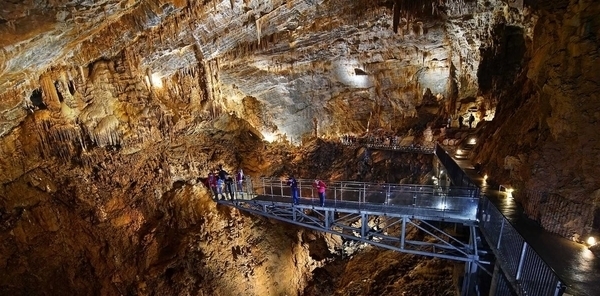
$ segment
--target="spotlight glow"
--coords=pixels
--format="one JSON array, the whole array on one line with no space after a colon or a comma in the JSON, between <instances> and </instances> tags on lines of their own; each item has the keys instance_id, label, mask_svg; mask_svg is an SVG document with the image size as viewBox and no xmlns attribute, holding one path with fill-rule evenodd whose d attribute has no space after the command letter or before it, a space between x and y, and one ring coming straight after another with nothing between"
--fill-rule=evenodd
<instances>
[{"instance_id":1,"label":"spotlight glow","mask_svg":"<svg viewBox=\"0 0 600 296\"><path fill-rule=\"evenodd\" d=\"M437 204L436 208L440 210L445 210L449 207L447 207L447 203L445 202L441 202Z\"/></svg>"},{"instance_id":2,"label":"spotlight glow","mask_svg":"<svg viewBox=\"0 0 600 296\"><path fill-rule=\"evenodd\" d=\"M265 140L271 143L276 140L276 135L271 133L265 132L263 134L264 141Z\"/></svg>"},{"instance_id":3,"label":"spotlight glow","mask_svg":"<svg viewBox=\"0 0 600 296\"><path fill-rule=\"evenodd\" d=\"M470 138L468 144L475 145L476 143L476 138Z\"/></svg>"},{"instance_id":4,"label":"spotlight glow","mask_svg":"<svg viewBox=\"0 0 600 296\"><path fill-rule=\"evenodd\" d=\"M513 198L512 193L513 191L514 193L514 189L512 188L507 188L506 190L506 194L508 198Z\"/></svg>"},{"instance_id":5,"label":"spotlight glow","mask_svg":"<svg viewBox=\"0 0 600 296\"><path fill-rule=\"evenodd\" d=\"M153 86L158 88L162 88L163 86L162 80L160 76L156 73L153 73L150 78Z\"/></svg>"},{"instance_id":6,"label":"spotlight glow","mask_svg":"<svg viewBox=\"0 0 600 296\"><path fill-rule=\"evenodd\" d=\"M593 246L597 244L595 243L597 243L595 238L591 236L587 239L587 243L589 246Z\"/></svg>"}]
</instances>

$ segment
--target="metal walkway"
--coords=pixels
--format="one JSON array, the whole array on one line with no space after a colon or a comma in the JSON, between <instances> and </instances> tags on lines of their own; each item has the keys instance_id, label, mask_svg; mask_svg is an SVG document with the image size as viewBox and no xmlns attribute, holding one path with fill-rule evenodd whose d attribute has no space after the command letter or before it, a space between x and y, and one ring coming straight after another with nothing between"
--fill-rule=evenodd
<instances>
[{"instance_id":1,"label":"metal walkway","mask_svg":"<svg viewBox=\"0 0 600 296\"><path fill-rule=\"evenodd\" d=\"M476 190L465 188L454 188L444 191L431 186L397 185L354 182L334 182L328 184L325 203L321 206L310 180L298 180L300 201L298 205L292 205L290 189L283 180L262 179L260 184L255 184L253 194L238 195L238 199L218 202L236 207L242 210L317 230L336 234L349 239L365 242L382 247L407 253L430 256L466 262L478 261L478 251L473 238L465 242L457 239L433 223L437 221L457 223L470 227L472 235L476 233L475 228L478 199ZM417 228L433 237L435 241L417 241L406 238L407 226Z\"/></svg>"},{"instance_id":2,"label":"metal walkway","mask_svg":"<svg viewBox=\"0 0 600 296\"><path fill-rule=\"evenodd\" d=\"M555 272L527 242L525 238L519 233L493 203L491 203L487 196L482 195L478 210L478 228L495 258L495 263L489 295L508 296L516 295L523 296L537 295L542 296L559 296L563 294L566 287L563 282ZM452 183L469 188L476 188L481 189L475 182L446 150L437 144L435 154L437 159L445 168Z\"/></svg>"},{"instance_id":3,"label":"metal walkway","mask_svg":"<svg viewBox=\"0 0 600 296\"><path fill-rule=\"evenodd\" d=\"M431 146L411 145L402 145L390 144L385 142L365 141L342 141L342 145L353 147L365 147L370 149L383 150L395 151L408 153L427 154L434 154L435 147Z\"/></svg>"},{"instance_id":4,"label":"metal walkway","mask_svg":"<svg viewBox=\"0 0 600 296\"><path fill-rule=\"evenodd\" d=\"M248 178L243 191L235 193L235 199L218 201L223 204L256 214L316 230L334 234L350 239L401 252L465 262L465 275L462 285L462 295L480 295L477 277L481 270L491 275L490 295L553 295L558 296L564 293L564 284L553 271L527 244L524 238L512 228L504 216L484 197L479 197L480 190L456 162L440 145L435 148L436 158L453 187L439 186L383 184L357 182L332 182L328 184L325 203L321 206L311 180L298 180L300 201L298 205L292 204L291 191L284 180L262 179L255 185ZM496 258L492 273L488 271L490 262L482 259L486 252L481 247L487 242L487 248ZM458 235L447 230L450 223L462 226L469 231L467 235ZM427 235L413 236L406 234L415 229Z\"/></svg>"}]
</instances>

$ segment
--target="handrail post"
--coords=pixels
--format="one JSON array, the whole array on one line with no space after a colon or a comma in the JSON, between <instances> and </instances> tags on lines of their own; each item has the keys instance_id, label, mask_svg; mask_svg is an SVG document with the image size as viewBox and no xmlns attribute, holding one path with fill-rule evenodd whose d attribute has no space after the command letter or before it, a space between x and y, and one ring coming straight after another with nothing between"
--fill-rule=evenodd
<instances>
[{"instance_id":1,"label":"handrail post","mask_svg":"<svg viewBox=\"0 0 600 296\"><path fill-rule=\"evenodd\" d=\"M280 195L281 197L285 196L283 194L283 182L280 178Z\"/></svg>"},{"instance_id":2,"label":"handrail post","mask_svg":"<svg viewBox=\"0 0 600 296\"><path fill-rule=\"evenodd\" d=\"M366 201L366 183L363 183L363 201L361 202L365 203Z\"/></svg>"},{"instance_id":3,"label":"handrail post","mask_svg":"<svg viewBox=\"0 0 600 296\"><path fill-rule=\"evenodd\" d=\"M270 192L270 196L273 201L274 192L273 191L273 182L269 182L270 184L270 188L271 188Z\"/></svg>"},{"instance_id":4,"label":"handrail post","mask_svg":"<svg viewBox=\"0 0 600 296\"><path fill-rule=\"evenodd\" d=\"M498 235L497 249L500 249L500 247L502 239L502 235L504 228L506 219L502 219L502 222L499 234Z\"/></svg>"},{"instance_id":5,"label":"handrail post","mask_svg":"<svg viewBox=\"0 0 600 296\"><path fill-rule=\"evenodd\" d=\"M337 203L337 190L334 186L333 188L334 190L334 205L338 204Z\"/></svg>"},{"instance_id":6,"label":"handrail post","mask_svg":"<svg viewBox=\"0 0 600 296\"><path fill-rule=\"evenodd\" d=\"M406 224L406 216L403 216L402 219L402 226L401 239L401 243L400 248L403 249L405 248L405 242Z\"/></svg>"},{"instance_id":7,"label":"handrail post","mask_svg":"<svg viewBox=\"0 0 600 296\"><path fill-rule=\"evenodd\" d=\"M389 205L389 198L391 194L391 185L388 185L388 190L386 195L385 204L388 205Z\"/></svg>"},{"instance_id":8,"label":"handrail post","mask_svg":"<svg viewBox=\"0 0 600 296\"><path fill-rule=\"evenodd\" d=\"M527 247L527 242L523 242L523 245L519 261L519 263L516 275L516 280L520 280L521 279L521 275L525 258L526 251Z\"/></svg>"}]
</instances>

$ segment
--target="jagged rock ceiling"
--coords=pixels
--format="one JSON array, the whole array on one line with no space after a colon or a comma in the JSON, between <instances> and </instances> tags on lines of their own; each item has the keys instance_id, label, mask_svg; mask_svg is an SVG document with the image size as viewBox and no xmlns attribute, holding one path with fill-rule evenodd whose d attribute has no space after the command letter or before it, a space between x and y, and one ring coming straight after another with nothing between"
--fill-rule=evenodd
<instances>
[{"instance_id":1,"label":"jagged rock ceiling","mask_svg":"<svg viewBox=\"0 0 600 296\"><path fill-rule=\"evenodd\" d=\"M208 95L220 101L225 109L243 114L244 97L256 98L266 111L258 128L264 133L281 133L297 139L312 128L304 123L316 116L328 132L342 132L364 130L371 116L365 107L390 110L377 119L382 121L415 116L426 89L446 99L443 103L450 106L457 96L474 96L477 88L476 76L479 46L491 19L491 2L463 1L347 1L342 0L250 1L194 1L10 1L2 8L0 20L0 88L4 90L0 104L0 135L5 134L24 118L32 91L40 86L40 74L53 69L67 68L67 81L86 76L86 67L98 59L109 59L124 51L131 58L127 61L139 72L160 78L171 77L177 70L201 66L207 74ZM332 115L339 104L328 105L327 101L348 100L344 110L358 118L343 131L333 128L342 118ZM397 16L394 20L394 7L402 8Z\"/></svg>"}]
</instances>

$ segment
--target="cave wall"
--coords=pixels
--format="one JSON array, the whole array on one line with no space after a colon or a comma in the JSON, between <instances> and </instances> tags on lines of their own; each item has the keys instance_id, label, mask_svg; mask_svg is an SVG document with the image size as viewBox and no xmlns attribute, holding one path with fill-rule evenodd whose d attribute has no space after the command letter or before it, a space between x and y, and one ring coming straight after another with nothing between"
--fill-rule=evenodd
<instances>
[{"instance_id":1,"label":"cave wall","mask_svg":"<svg viewBox=\"0 0 600 296\"><path fill-rule=\"evenodd\" d=\"M326 246L340 243L330 236L305 237L302 230L274 226L272 222L244 215L233 209L216 205L199 179L222 162L229 172L243 166L251 174L262 167L255 164L263 147L262 139L248 123L226 113L216 113L206 94L207 89L202 67L181 69L159 81L138 70L135 58L124 52L111 59L99 60L82 69L58 68L45 74L40 80L43 105L30 109L24 121L3 137L0 147L2 153L0 199L0 267L5 271L0 278L0 293L8 295L35 295L45 291L52 294L133 295L185 293L219 295L245 294L260 295L296 294L310 279L312 270L322 265L327 258L329 250L316 251L308 245ZM312 253L321 254L317 260L310 257Z\"/></svg>"},{"instance_id":2,"label":"cave wall","mask_svg":"<svg viewBox=\"0 0 600 296\"><path fill-rule=\"evenodd\" d=\"M285 134L297 140L312 128L302 123L316 118L323 135L365 131L368 126L398 130L422 113L447 116L458 95L454 75L462 76L463 65L452 65L457 58L449 47L449 30L439 18L426 14L415 19L401 18L396 33L393 29L393 13L386 1L277 1L223 1L193 5L183 1L149 2L143 5L132 5L125 13L113 11L118 2L106 4L105 13L114 12L113 16L97 27L90 37L87 24L71 36L64 32L77 17L69 12L62 21L65 28L48 25L48 35L63 35L64 43L39 46L27 39L22 42L40 53L29 55L35 65L23 63L16 47L6 51L6 57L14 67L5 69L3 77L21 75L3 82L10 91L2 94L2 101L9 112L2 113L0 134L5 134L26 116L22 107L32 105L25 99L37 85L37 80L24 77L15 67L29 68L36 71L25 77L39 76L52 65L60 64L86 68L93 61L118 54L121 48L144 43L127 52L133 64L148 76L169 77L179 69L194 68L201 62L208 90L201 98L219 101L221 106L240 115L244 114L242 100L246 97L256 97L266 111L263 115L264 126L257 126L262 133ZM471 94L477 86L471 78L458 89ZM352 115L355 119L342 125L341 112ZM92 13L98 6L81 8L80 14ZM470 13L468 9L456 10L454 17ZM26 21L15 17L8 24ZM459 60L469 58L471 53L466 53ZM59 12L64 8L56 3ZM78 48L71 45L80 42Z\"/></svg>"},{"instance_id":3,"label":"cave wall","mask_svg":"<svg viewBox=\"0 0 600 296\"><path fill-rule=\"evenodd\" d=\"M449 53L445 29L442 22L431 19L401 23L398 34L392 30L392 12L387 8L374 5L364 7L360 1L329 1L308 11L314 15L312 23L304 23L299 20L288 24L289 28L263 38L219 59L219 81L222 97L232 101L231 109L241 105L241 100L248 96L257 98L266 108L270 124L261 128L265 133L284 134L289 138L298 140L305 134L312 132L313 127L304 123L317 119L320 135L337 135L345 133L362 133L369 127L383 127L394 131L406 124L405 118L417 117L417 109L429 104L431 113L444 113L445 103L451 99ZM426 89L434 99L430 102L423 101Z\"/></svg>"},{"instance_id":4,"label":"cave wall","mask_svg":"<svg viewBox=\"0 0 600 296\"><path fill-rule=\"evenodd\" d=\"M597 70L600 27L597 17L600 7L595 1L559 1L551 3L533 2L529 11L524 11L525 17L531 19L530 26L515 26L507 22L494 32L495 46L483 51L484 58L480 67L490 69L481 73L480 85L483 95L498 102L497 118L482 132L483 142L476 149L475 161L485 164L486 172L495 175L500 183L515 187L517 200L523 203L528 215L551 231L576 240L592 231L594 208L599 208L597 152L599 145L596 131L598 126L598 96L600 77ZM481 85L481 81L486 81L487 88Z\"/></svg>"},{"instance_id":5,"label":"cave wall","mask_svg":"<svg viewBox=\"0 0 600 296\"><path fill-rule=\"evenodd\" d=\"M106 6L90 6L62 17L61 24L78 23L89 13L91 22L69 32L48 15L32 21L25 13L1 17L9 21L1 23L0 84L7 90L0 95L0 219L1 223L0 266L11 271L0 278L2 294L35 294L36 290L109 294L169 294L182 291L197 294L297 294L328 256L310 257L313 242L330 247L340 243L329 236L304 236L301 230L274 228L270 221L250 218L232 210L215 206L197 179L222 162L230 172L242 166L251 173L275 172L283 175L299 169L282 161L295 159L289 156L270 168L262 139L282 134L295 141L313 130L312 119L316 119L319 135L332 136L380 128L408 132L410 126L431 127L433 119L475 111L481 127L474 157L496 181L517 187L515 195L530 215L548 229L569 238L589 233L599 204L596 132L598 77L593 65L598 64L598 5L592 1L531 2L522 10L494 1L466 1L464 6L450 7L444 18L399 19L398 32L394 32L392 11L385 1L297 1L211 1L194 6L184 1L150 1L118 7L119 1L108 1ZM344 148L321 153L322 143L316 143L315 151L299 157L314 163L303 170L307 175L327 174L330 178L357 178L359 174L393 180L410 177L382 174L386 169L428 171L428 159L399 164L383 153L374 156L380 171L334 161L331 169L330 157ZM39 25L38 35L21 32L28 20ZM21 45L9 44L17 35Z\"/></svg>"}]
</instances>

